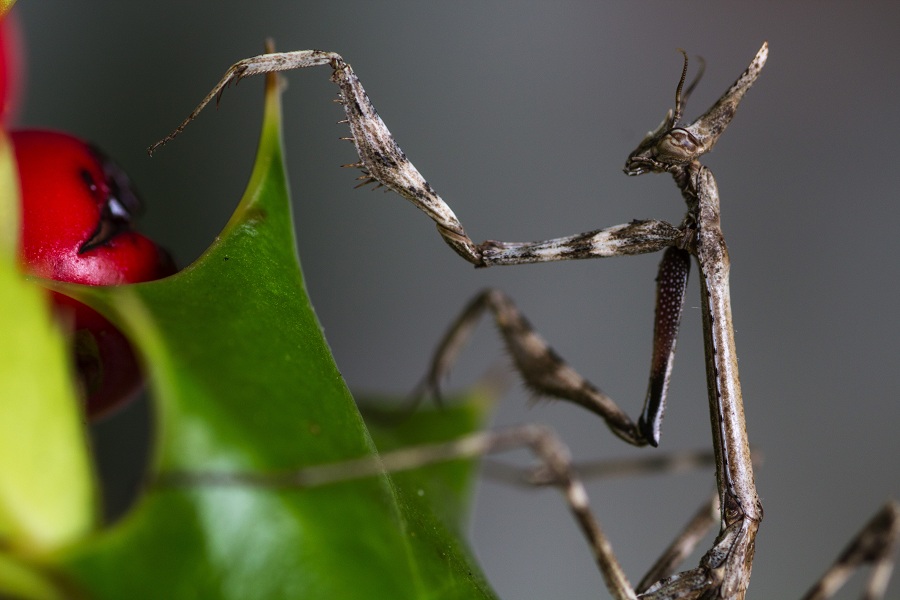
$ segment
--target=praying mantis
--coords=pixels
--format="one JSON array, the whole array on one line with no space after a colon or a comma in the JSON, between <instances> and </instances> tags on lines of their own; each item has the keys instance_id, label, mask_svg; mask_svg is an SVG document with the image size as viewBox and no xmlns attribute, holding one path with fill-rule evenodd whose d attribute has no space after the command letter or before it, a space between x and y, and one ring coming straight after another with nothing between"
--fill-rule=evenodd
<instances>
[{"instance_id":1,"label":"praying mantis","mask_svg":"<svg viewBox=\"0 0 900 600\"><path fill-rule=\"evenodd\" d=\"M373 183L394 191L429 215L442 238L457 254L477 267L522 264L664 252L659 269L650 379L642 413L635 422L608 396L566 364L531 327L508 296L497 290L486 290L469 304L441 341L422 388L436 393L440 379L447 373L481 314L490 311L522 378L535 392L575 403L597 414L615 435L634 446L658 446L691 258L699 269L709 408L716 467L717 496L705 505L636 587L630 584L589 507L586 492L555 439L542 428L528 427L476 436L465 442L418 454L422 461L444 459L448 456L484 454L517 445L528 445L545 461L540 483L561 486L571 509L591 547L610 594L617 599L686 600L696 598L743 599L748 589L757 533L764 514L756 490L742 398L732 322L729 278L730 260L721 227L718 189L711 171L698 160L713 147L735 115L736 109L763 69L769 53L765 42L744 72L704 114L688 125L681 124L686 102L700 76L685 89L687 57L676 90L674 106L655 130L651 130L626 160L625 174L670 173L687 205L687 214L677 226L661 220L641 220L571 236L536 242L473 242L454 213L407 158L374 108L355 73L339 54L315 50L265 54L237 62L176 131L150 148L150 153L180 133L213 98L218 98L227 85L250 75L327 65L338 88L359 161L345 166L360 168L362 185ZM854 569L865 563L873 564L865 598L884 598L900 528L900 506L890 502L863 528L805 599L829 599ZM696 568L673 572L698 541L698 532L711 526L717 518L721 524L717 537ZM388 455L384 460L389 469L394 462ZM408 464L397 458L396 469Z\"/></svg>"}]
</instances>

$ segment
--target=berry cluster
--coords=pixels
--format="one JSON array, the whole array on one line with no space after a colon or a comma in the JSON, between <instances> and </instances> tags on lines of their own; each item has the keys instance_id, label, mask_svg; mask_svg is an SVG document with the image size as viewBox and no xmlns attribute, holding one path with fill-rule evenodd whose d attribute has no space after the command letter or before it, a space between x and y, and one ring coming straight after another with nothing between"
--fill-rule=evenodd
<instances>
[{"instance_id":1,"label":"berry cluster","mask_svg":"<svg viewBox=\"0 0 900 600\"><path fill-rule=\"evenodd\" d=\"M169 255L152 241L134 230L134 218L140 208L140 202L127 175L97 148L68 134L54 131L7 129L18 167L21 202L21 236L20 257L23 268L31 275L61 281L92 285L117 285L153 280L172 274L176 269ZM55 309L73 330L73 354L87 414L95 418L126 402L141 387L142 377L134 352L122 333L97 312L63 295L53 293ZM0 25L0 107L3 125L8 126L10 107L15 105L18 88L18 58L15 23L6 17Z\"/></svg>"}]
</instances>

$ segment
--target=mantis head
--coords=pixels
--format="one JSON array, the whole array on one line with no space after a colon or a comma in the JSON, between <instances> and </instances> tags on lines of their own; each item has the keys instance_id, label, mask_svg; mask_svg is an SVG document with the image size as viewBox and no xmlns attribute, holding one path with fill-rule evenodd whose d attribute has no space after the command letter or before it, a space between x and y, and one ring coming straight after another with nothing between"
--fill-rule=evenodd
<instances>
[{"instance_id":1,"label":"mantis head","mask_svg":"<svg viewBox=\"0 0 900 600\"><path fill-rule=\"evenodd\" d=\"M732 119L743 96L756 80L767 59L768 47L765 41L754 59L732 86L720 97L712 107L690 125L679 126L686 102L702 76L705 64L701 61L700 71L688 87L683 90L689 60L683 50L684 64L680 80L676 89L675 108L668 111L664 119L656 129L649 132L627 159L624 171L627 175L635 176L650 172L674 171L696 160L711 149Z\"/></svg>"}]
</instances>

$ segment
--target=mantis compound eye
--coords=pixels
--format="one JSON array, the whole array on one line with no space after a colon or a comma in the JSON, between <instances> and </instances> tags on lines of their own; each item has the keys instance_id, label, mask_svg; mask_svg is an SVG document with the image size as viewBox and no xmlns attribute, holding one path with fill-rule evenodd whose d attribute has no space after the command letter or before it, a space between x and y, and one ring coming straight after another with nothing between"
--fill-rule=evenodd
<instances>
[{"instance_id":1,"label":"mantis compound eye","mask_svg":"<svg viewBox=\"0 0 900 600\"><path fill-rule=\"evenodd\" d=\"M696 159L709 149L697 136L688 129L679 127L663 130L666 120L655 132L651 132L631 155L627 159L624 171L628 175L633 176L651 172L664 172L673 167L684 165ZM672 119L670 114L666 119Z\"/></svg>"},{"instance_id":2,"label":"mantis compound eye","mask_svg":"<svg viewBox=\"0 0 900 600\"><path fill-rule=\"evenodd\" d=\"M675 128L670 131L660 138L652 152L656 160L663 163L673 164L677 164L689 162L701 154L703 150L700 141L691 133L687 130L682 128Z\"/></svg>"}]
</instances>

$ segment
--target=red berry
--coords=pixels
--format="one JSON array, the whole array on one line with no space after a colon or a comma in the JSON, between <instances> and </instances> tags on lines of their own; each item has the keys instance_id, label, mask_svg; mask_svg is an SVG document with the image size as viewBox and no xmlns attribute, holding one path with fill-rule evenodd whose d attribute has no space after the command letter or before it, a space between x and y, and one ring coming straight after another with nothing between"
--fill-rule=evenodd
<instances>
[{"instance_id":1,"label":"red berry","mask_svg":"<svg viewBox=\"0 0 900 600\"><path fill-rule=\"evenodd\" d=\"M173 273L176 269L169 255L152 241L133 230L133 217L140 209L140 202L124 172L95 148L67 134L38 130L23 130L10 133L18 165L22 203L21 252L26 271L41 277L90 285L113 285L153 280ZM123 335L101 316L86 306L56 294L57 307L74 309L76 364L87 399L87 414L95 416L123 403L140 387L141 379L135 356Z\"/></svg>"}]
</instances>

